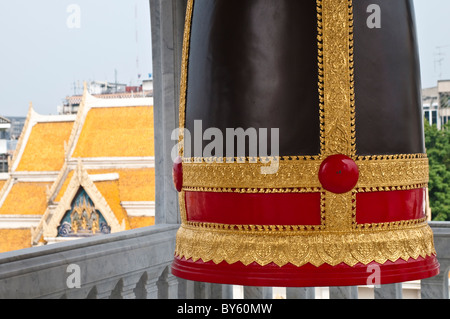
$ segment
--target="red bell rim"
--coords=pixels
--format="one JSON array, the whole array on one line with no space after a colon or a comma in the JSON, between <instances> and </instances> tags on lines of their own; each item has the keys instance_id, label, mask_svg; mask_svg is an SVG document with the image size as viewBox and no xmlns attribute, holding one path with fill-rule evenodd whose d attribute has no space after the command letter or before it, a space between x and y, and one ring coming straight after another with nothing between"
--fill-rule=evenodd
<instances>
[{"instance_id":1,"label":"red bell rim","mask_svg":"<svg viewBox=\"0 0 450 319\"><path fill-rule=\"evenodd\" d=\"M213 262L194 261L175 257L172 267L173 275L188 280L215 283L270 287L312 287L335 286L345 286L389 284L423 279L439 275L439 264L436 256L432 255L425 258L411 259L407 261L400 259L395 262L389 261L383 264L373 262L367 265L359 264L352 267L342 264L332 266L325 264L318 267L309 264L299 267L290 264L280 267L274 264L263 266L253 263L247 266L239 262L232 264L224 262L217 264ZM375 271L379 271L379 277L376 277Z\"/></svg>"}]
</instances>

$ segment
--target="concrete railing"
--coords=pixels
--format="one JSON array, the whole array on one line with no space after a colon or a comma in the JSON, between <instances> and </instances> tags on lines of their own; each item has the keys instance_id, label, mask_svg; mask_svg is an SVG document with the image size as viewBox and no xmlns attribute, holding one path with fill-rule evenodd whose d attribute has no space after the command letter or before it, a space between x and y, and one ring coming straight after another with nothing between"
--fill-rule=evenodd
<instances>
[{"instance_id":1,"label":"concrete railing","mask_svg":"<svg viewBox=\"0 0 450 319\"><path fill-rule=\"evenodd\" d=\"M27 249L0 254L0 298L144 298L178 298L177 279L171 275L169 270L173 255L177 225L158 225L150 227L108 235Z\"/></svg>"},{"instance_id":2,"label":"concrete railing","mask_svg":"<svg viewBox=\"0 0 450 319\"><path fill-rule=\"evenodd\" d=\"M72 299L97 298L178 299L229 299L233 298L258 299L286 298L291 299L311 299L324 297L323 289L327 289L325 298L339 299L357 299L358 293L365 289L372 289L372 297L394 299L410 298L402 292L412 283L385 285L375 289L369 287L294 288L242 287L188 281L175 278L170 272L178 225L157 225L150 227L87 239L83 239L0 254L0 298L68 298ZM442 272L438 276L415 283L418 298L449 298L448 281L448 271L450 267L450 222L431 222L435 237L435 243Z\"/></svg>"}]
</instances>

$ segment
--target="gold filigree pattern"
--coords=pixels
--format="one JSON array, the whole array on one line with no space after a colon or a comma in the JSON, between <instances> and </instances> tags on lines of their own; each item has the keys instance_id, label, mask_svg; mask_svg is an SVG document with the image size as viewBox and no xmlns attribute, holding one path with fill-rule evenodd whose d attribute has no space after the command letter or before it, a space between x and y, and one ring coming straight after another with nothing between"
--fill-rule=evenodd
<instances>
[{"instance_id":1,"label":"gold filigree pattern","mask_svg":"<svg viewBox=\"0 0 450 319\"><path fill-rule=\"evenodd\" d=\"M328 264L333 266L344 263L352 267L358 263L366 265L374 261L382 264L388 261L394 262L400 259L407 260L411 258L427 257L435 254L432 230L425 222L417 225L398 227L393 230L366 230L362 232L348 232L275 230L267 226L267 231L245 229L237 230L225 230L221 228L195 227L184 223L178 231L175 255L180 258L192 259L194 261L201 260L205 262L212 261L217 264L223 261L231 264L241 261L245 266L255 262L263 266L273 262L280 267L289 263L299 267L308 263L317 266Z\"/></svg>"},{"instance_id":2,"label":"gold filigree pattern","mask_svg":"<svg viewBox=\"0 0 450 319\"><path fill-rule=\"evenodd\" d=\"M191 31L194 0L188 0L186 13L184 34L183 43L181 74L180 93L179 122L179 144L178 142L179 149L178 151L180 156L182 157L185 149L181 146L184 139L185 119L187 88L188 69L190 45L190 37Z\"/></svg>"},{"instance_id":3,"label":"gold filigree pattern","mask_svg":"<svg viewBox=\"0 0 450 319\"><path fill-rule=\"evenodd\" d=\"M318 80L322 83L322 115L320 119L323 123L322 158L337 154L342 154L354 158L356 154L355 129L354 77L353 70L353 11L352 0L318 0L319 25L321 37L319 53L322 55L319 60L322 64L322 72ZM326 228L333 230L351 230L353 223L353 193L339 194L334 194L330 192L325 192L325 205L321 207L324 211Z\"/></svg>"},{"instance_id":4,"label":"gold filigree pattern","mask_svg":"<svg viewBox=\"0 0 450 319\"><path fill-rule=\"evenodd\" d=\"M185 193L186 192L182 191L178 193L179 206L181 218L182 223L187 223L187 215L185 197Z\"/></svg>"},{"instance_id":5,"label":"gold filigree pattern","mask_svg":"<svg viewBox=\"0 0 450 319\"><path fill-rule=\"evenodd\" d=\"M426 184L429 180L429 164L425 154L421 156L419 154L415 159L411 156L396 156L364 157L356 161L360 171L360 175L357 187L361 188L380 187L384 187L405 186L417 184Z\"/></svg>"},{"instance_id":6,"label":"gold filigree pattern","mask_svg":"<svg viewBox=\"0 0 450 319\"><path fill-rule=\"evenodd\" d=\"M228 164L226 159L199 158L183 161L183 189L193 191L233 191L254 193L259 192L300 192L320 190L321 186L318 176L319 169L322 161L319 157L291 157L287 158L277 158L265 159L261 158L243 159ZM356 190L362 192L406 189L426 187L429 180L428 160L425 154L417 154L415 155L376 156L357 157L355 161L358 166L360 175ZM278 161L278 171L274 174L261 174L261 168L268 165L269 160Z\"/></svg>"},{"instance_id":7,"label":"gold filigree pattern","mask_svg":"<svg viewBox=\"0 0 450 319\"><path fill-rule=\"evenodd\" d=\"M347 230L351 229L354 223L354 212L352 204L356 193L350 192L343 194L334 194L330 192L326 191L325 194L325 204L322 209L325 216L325 224L327 230L334 230L338 231Z\"/></svg>"},{"instance_id":8,"label":"gold filigree pattern","mask_svg":"<svg viewBox=\"0 0 450 319\"><path fill-rule=\"evenodd\" d=\"M322 116L324 134L322 154L325 157L336 154L342 154L350 156L354 156L356 152L355 145L355 114L353 74L353 16L351 0L324 0L318 2L318 11L321 16L319 25L321 37L320 49L322 68L322 75L319 79L323 86L323 118Z\"/></svg>"},{"instance_id":9,"label":"gold filigree pattern","mask_svg":"<svg viewBox=\"0 0 450 319\"><path fill-rule=\"evenodd\" d=\"M261 174L261 168L267 166L259 158L255 163L249 162L220 163L216 162L207 164L207 160L200 163L183 163L183 186L188 187L251 188L264 188L268 189L279 188L305 188L322 187L318 179L318 174L321 161L317 159L307 160L302 159L289 161L279 161L278 171L274 174Z\"/></svg>"}]
</instances>

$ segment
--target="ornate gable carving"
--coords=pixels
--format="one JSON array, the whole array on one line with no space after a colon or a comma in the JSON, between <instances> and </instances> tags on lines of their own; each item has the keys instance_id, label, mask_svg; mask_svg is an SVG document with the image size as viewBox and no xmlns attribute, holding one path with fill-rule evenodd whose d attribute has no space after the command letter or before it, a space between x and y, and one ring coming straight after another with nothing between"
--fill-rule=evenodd
<instances>
[{"instance_id":1,"label":"ornate gable carving","mask_svg":"<svg viewBox=\"0 0 450 319\"><path fill-rule=\"evenodd\" d=\"M50 219L48 223L44 223L44 238L53 238L58 237L58 231L64 233L69 227L62 225L68 221L66 214L71 211L71 222L77 211L79 220L71 226L71 231L74 232L73 227L77 228L77 234L81 227L86 234L92 231L92 227L94 223L94 231L101 232L100 225L100 216L104 219L105 224L109 227L112 233L125 230L125 219L119 223L114 213L87 173L79 159L77 167L64 194ZM76 201L77 197L80 193L80 188L85 192L90 201L81 202L77 207ZM84 217L84 222L82 214L86 213ZM97 223L93 222L97 217ZM96 212L100 212L100 215Z\"/></svg>"},{"instance_id":2,"label":"ornate gable carving","mask_svg":"<svg viewBox=\"0 0 450 319\"><path fill-rule=\"evenodd\" d=\"M87 237L99 234L109 234L111 230L100 211L96 209L96 208L84 189L80 188L76 196L72 202L71 210L66 212L58 228L58 237Z\"/></svg>"}]
</instances>

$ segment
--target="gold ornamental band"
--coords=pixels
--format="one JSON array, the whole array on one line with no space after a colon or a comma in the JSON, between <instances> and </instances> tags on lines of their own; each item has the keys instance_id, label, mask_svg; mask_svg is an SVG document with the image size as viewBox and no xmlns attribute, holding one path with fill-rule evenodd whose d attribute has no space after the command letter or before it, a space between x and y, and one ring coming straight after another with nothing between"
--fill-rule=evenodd
<instances>
[{"instance_id":1,"label":"gold ornamental band","mask_svg":"<svg viewBox=\"0 0 450 319\"><path fill-rule=\"evenodd\" d=\"M216 191L221 192L240 190L240 192L275 192L279 190L288 190L302 192L309 192L320 191L319 170L322 160L318 157L254 158L247 158L235 159L231 162L225 158L221 159L203 158L183 159L183 186L185 190L194 191ZM413 155L372 156L362 157L357 157L355 161L359 169L359 179L355 191L362 192L410 189L425 187L429 180L429 168L427 154L417 154ZM275 164L277 169L275 174L262 174L262 168Z\"/></svg>"},{"instance_id":2,"label":"gold ornamental band","mask_svg":"<svg viewBox=\"0 0 450 319\"><path fill-rule=\"evenodd\" d=\"M186 117L187 88L188 68L189 61L190 43L190 39L192 23L194 0L188 0L185 19L185 26L183 38L182 60L181 71L180 92L179 115L179 141L178 145L179 147L178 152L181 157L184 153L183 143L184 139L184 133Z\"/></svg>"},{"instance_id":3,"label":"gold ornamental band","mask_svg":"<svg viewBox=\"0 0 450 319\"><path fill-rule=\"evenodd\" d=\"M426 222L411 225L398 226L391 230L356 230L351 232L272 230L263 231L256 229L248 230L251 228L237 230L229 228L197 226L182 224L177 234L175 255L179 258L191 259L195 262L199 260L206 262L211 261L218 264L224 261L230 264L241 262L246 266L254 262L262 266L274 263L281 267L288 264L292 264L299 267L308 263L318 267L324 264L335 266L342 263L352 267L359 263L366 265L372 262L383 264L388 261L395 262L401 259L406 261L410 259L425 258L436 254L433 242L433 232Z\"/></svg>"}]
</instances>

